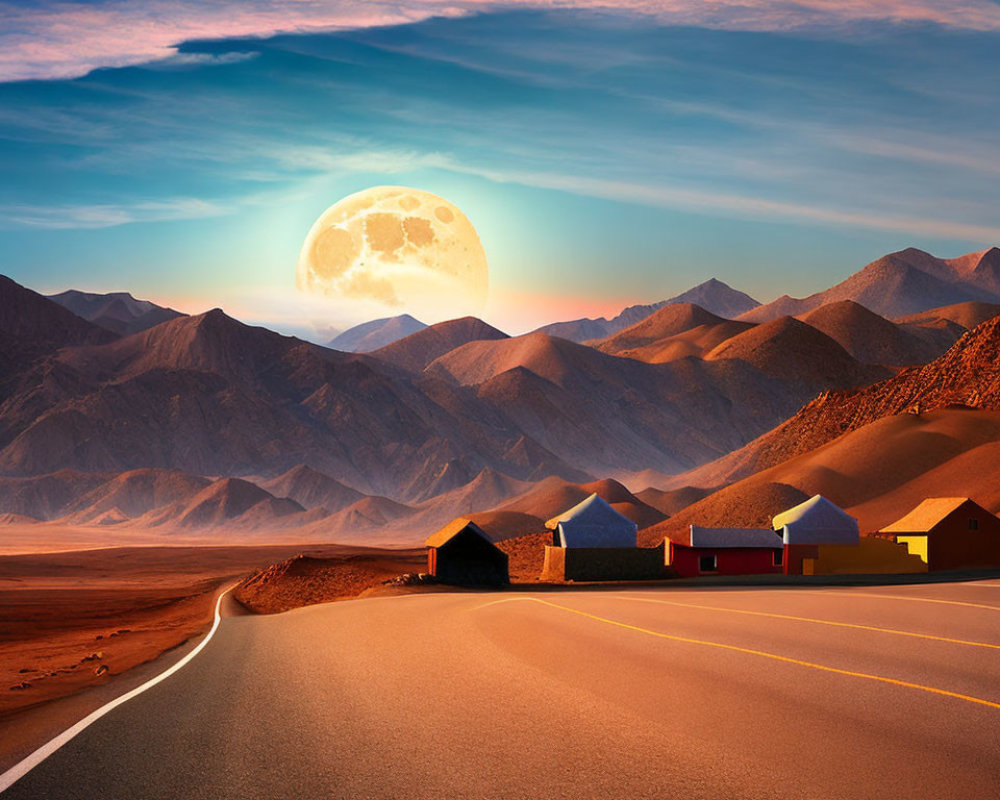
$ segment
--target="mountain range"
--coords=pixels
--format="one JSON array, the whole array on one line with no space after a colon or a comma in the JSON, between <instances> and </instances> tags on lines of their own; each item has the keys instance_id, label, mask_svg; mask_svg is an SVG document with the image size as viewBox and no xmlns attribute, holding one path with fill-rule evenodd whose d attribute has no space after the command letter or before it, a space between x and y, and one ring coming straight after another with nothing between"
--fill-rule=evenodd
<instances>
[{"instance_id":1,"label":"mountain range","mask_svg":"<svg viewBox=\"0 0 1000 800\"><path fill-rule=\"evenodd\" d=\"M346 352L371 352L426 328L426 325L408 314L404 314L399 316L374 320L347 329L328 342L327 347Z\"/></svg>"},{"instance_id":2,"label":"mountain range","mask_svg":"<svg viewBox=\"0 0 1000 800\"><path fill-rule=\"evenodd\" d=\"M1000 248L993 248L952 259L940 259L913 247L881 257L835 286L801 299L785 295L770 303L753 308L740 315L740 319L753 322L764 322L786 315L801 315L832 302L851 300L884 317L891 319L919 313L932 308L971 301L1000 302Z\"/></svg>"},{"instance_id":3,"label":"mountain range","mask_svg":"<svg viewBox=\"0 0 1000 800\"><path fill-rule=\"evenodd\" d=\"M49 298L78 316L99 326L120 335L126 335L142 331L169 320L184 316L175 310L157 305L149 301L135 299L130 293L120 292L101 294L83 292L76 290L69 290L58 294L49 296Z\"/></svg>"},{"instance_id":4,"label":"mountain range","mask_svg":"<svg viewBox=\"0 0 1000 800\"><path fill-rule=\"evenodd\" d=\"M997 250L946 260L910 250L880 259L829 291L828 302L796 301L778 315L717 281L708 281L675 301L624 310L633 323L581 343L541 330L514 338L473 317L426 326L365 353L347 353L240 323L217 309L195 316L69 291L50 300L5 278L0 286L0 515L62 524L198 532L296 530L304 538L410 542L459 514L485 513L503 535L519 535L593 491L622 506L644 528L674 524L707 509L730 509L724 498L740 496L743 511L789 502L813 486L808 481L755 477L915 405L949 415L954 403L995 410L1000 379L994 375L1000 330L990 288ZM907 269L978 296L943 305L896 280ZM892 321L869 307L877 295L905 311ZM354 342L368 349L387 322L380 321ZM716 299L713 311L689 298ZM149 313L168 318L142 328ZM140 312L122 320L121 306ZM92 320L70 312L69 300ZM718 313L726 297L730 316Z\"/></svg>"},{"instance_id":5,"label":"mountain range","mask_svg":"<svg viewBox=\"0 0 1000 800\"><path fill-rule=\"evenodd\" d=\"M720 280L712 278L687 291L669 299L646 305L629 306L613 318L585 318L563 322L552 323L539 328L539 332L577 342L582 342L606 338L642 321L662 307L677 304L695 304L712 313L725 317L733 317L757 307L760 303L748 295L732 288Z\"/></svg>"}]
</instances>

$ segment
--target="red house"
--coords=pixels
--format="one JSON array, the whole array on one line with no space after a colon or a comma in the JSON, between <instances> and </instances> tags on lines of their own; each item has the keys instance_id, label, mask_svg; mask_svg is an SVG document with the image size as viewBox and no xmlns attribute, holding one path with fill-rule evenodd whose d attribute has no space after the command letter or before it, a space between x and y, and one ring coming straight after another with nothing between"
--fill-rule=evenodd
<instances>
[{"instance_id":1,"label":"red house","mask_svg":"<svg viewBox=\"0 0 1000 800\"><path fill-rule=\"evenodd\" d=\"M666 566L680 577L692 577L700 575L744 575L783 573L784 543L779 535L768 529L708 528L691 525L689 531L667 537L665 552Z\"/></svg>"}]
</instances>

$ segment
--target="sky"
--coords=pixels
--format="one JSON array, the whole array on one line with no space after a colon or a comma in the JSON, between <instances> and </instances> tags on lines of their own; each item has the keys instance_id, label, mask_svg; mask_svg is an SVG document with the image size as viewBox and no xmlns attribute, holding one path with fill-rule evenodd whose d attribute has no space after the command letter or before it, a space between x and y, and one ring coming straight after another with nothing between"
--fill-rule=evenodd
<instances>
[{"instance_id":1,"label":"sky","mask_svg":"<svg viewBox=\"0 0 1000 800\"><path fill-rule=\"evenodd\" d=\"M475 224L490 264L490 295L483 318L514 334L554 320L613 314L628 303L661 301L713 276L764 301L786 293L799 297L832 285L880 255L913 245L947 258L1000 243L1000 3L990 0L923 1L626 0L622 2L314 2L307 0L38 2L0 4L0 271L39 292L123 290L192 313L220 306L235 317L320 341L377 313L373 307L306 295L295 287L296 259L309 228L326 208L353 192L384 184L411 186L446 197ZM443 306L440 320L466 312Z\"/></svg>"}]
</instances>

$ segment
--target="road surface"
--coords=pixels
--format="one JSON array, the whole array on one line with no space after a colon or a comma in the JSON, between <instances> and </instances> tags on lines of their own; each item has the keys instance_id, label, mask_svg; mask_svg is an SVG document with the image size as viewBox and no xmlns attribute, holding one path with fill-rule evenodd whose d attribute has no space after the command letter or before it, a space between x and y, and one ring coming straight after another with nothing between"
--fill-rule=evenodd
<instances>
[{"instance_id":1,"label":"road surface","mask_svg":"<svg viewBox=\"0 0 1000 800\"><path fill-rule=\"evenodd\" d=\"M269 617L225 617L213 641L182 670L102 718L11 787L3 800L57 798L612 798L983 798L1000 796L1000 580L973 583L879 587L662 588L640 590L422 594L336 603Z\"/></svg>"}]
</instances>

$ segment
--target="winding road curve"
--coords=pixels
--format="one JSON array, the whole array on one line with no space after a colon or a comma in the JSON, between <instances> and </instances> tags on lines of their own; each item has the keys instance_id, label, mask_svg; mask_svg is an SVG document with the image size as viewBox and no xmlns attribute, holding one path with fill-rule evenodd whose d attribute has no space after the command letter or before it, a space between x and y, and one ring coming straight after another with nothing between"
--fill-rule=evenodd
<instances>
[{"instance_id":1,"label":"winding road curve","mask_svg":"<svg viewBox=\"0 0 1000 800\"><path fill-rule=\"evenodd\" d=\"M421 594L328 604L270 617L225 617L212 641L185 667L99 719L25 775L3 794L3 800L57 798L590 798L986 798L1000 793L1000 582L849 588L680 588L592 591Z\"/></svg>"}]
</instances>

